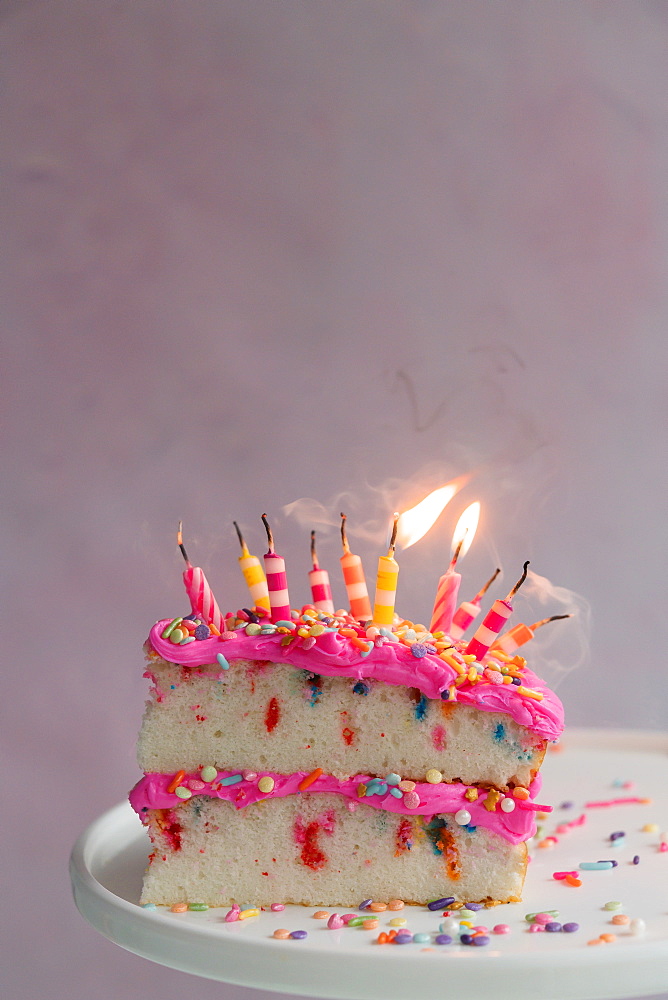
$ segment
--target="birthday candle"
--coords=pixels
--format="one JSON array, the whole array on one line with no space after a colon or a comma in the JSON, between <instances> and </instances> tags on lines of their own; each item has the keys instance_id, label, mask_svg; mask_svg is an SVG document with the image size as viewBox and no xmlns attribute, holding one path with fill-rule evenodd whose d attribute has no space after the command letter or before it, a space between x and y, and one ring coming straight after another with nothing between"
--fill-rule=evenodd
<instances>
[{"instance_id":1,"label":"birthday candle","mask_svg":"<svg viewBox=\"0 0 668 1000\"><path fill-rule=\"evenodd\" d=\"M321 569L318 564L315 543L315 531L311 531L311 553L313 565L313 569L308 573L314 608L330 614L334 614L334 606L332 598L332 593L328 574L326 570Z\"/></svg>"},{"instance_id":2,"label":"birthday candle","mask_svg":"<svg viewBox=\"0 0 668 1000\"><path fill-rule=\"evenodd\" d=\"M474 598L471 602L462 602L453 617L449 632L450 637L454 640L460 639L481 611L480 603L482 598L501 571L498 567L494 573Z\"/></svg>"},{"instance_id":3,"label":"birthday candle","mask_svg":"<svg viewBox=\"0 0 668 1000\"><path fill-rule=\"evenodd\" d=\"M200 567L192 567L183 544L182 533L182 522L180 522L177 534L177 542L186 563L186 568L183 574L184 583L191 605L192 613L199 616L208 624L213 624L220 632L223 627L223 617L204 573Z\"/></svg>"},{"instance_id":4,"label":"birthday candle","mask_svg":"<svg viewBox=\"0 0 668 1000\"><path fill-rule=\"evenodd\" d=\"M262 607L269 610L270 606L267 583L261 564L258 558L250 553L237 523L233 521L242 550L242 554L238 561L251 595L253 605Z\"/></svg>"},{"instance_id":5,"label":"birthday candle","mask_svg":"<svg viewBox=\"0 0 668 1000\"><path fill-rule=\"evenodd\" d=\"M480 626L466 647L466 654L475 655L477 660L481 661L500 632L512 612L512 599L526 579L529 561L524 564L522 576L509 593L505 600L496 600Z\"/></svg>"},{"instance_id":6,"label":"birthday candle","mask_svg":"<svg viewBox=\"0 0 668 1000\"><path fill-rule=\"evenodd\" d=\"M272 622L291 619L291 612L284 559L275 553L272 533L266 515L262 514L262 518L267 534L269 547L268 551L264 556L264 561L270 605Z\"/></svg>"},{"instance_id":7,"label":"birthday candle","mask_svg":"<svg viewBox=\"0 0 668 1000\"><path fill-rule=\"evenodd\" d=\"M536 630L548 623L554 621L572 617L571 613L552 616L536 622L529 626L525 624L518 624L502 635L497 638L493 643L491 648L492 652L497 649L501 650L508 654L512 654L520 647L532 639Z\"/></svg>"},{"instance_id":8,"label":"birthday candle","mask_svg":"<svg viewBox=\"0 0 668 1000\"><path fill-rule=\"evenodd\" d=\"M480 502L475 502L468 507L459 518L453 536L453 544L454 553L449 568L439 581L429 630L433 633L437 631L449 632L454 613L457 605L457 599L461 578L460 574L455 571L455 567L466 541L466 552L474 536L477 526L480 508Z\"/></svg>"},{"instance_id":9,"label":"birthday candle","mask_svg":"<svg viewBox=\"0 0 668 1000\"><path fill-rule=\"evenodd\" d=\"M373 617L361 559L358 555L351 553L347 540L345 528L346 515L342 513L341 533L344 555L340 558L351 615L359 621L368 621Z\"/></svg>"},{"instance_id":10,"label":"birthday candle","mask_svg":"<svg viewBox=\"0 0 668 1000\"><path fill-rule=\"evenodd\" d=\"M391 539L387 556L379 558L373 614L373 624L379 626L391 626L393 622L399 566L394 557L399 514L395 514Z\"/></svg>"}]
</instances>

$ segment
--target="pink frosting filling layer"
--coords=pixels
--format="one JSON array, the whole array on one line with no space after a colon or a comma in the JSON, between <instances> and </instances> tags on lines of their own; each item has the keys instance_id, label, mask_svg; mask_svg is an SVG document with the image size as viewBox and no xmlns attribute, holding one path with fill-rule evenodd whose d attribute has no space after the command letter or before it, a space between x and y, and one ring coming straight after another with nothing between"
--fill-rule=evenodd
<instances>
[{"instance_id":1,"label":"pink frosting filling layer","mask_svg":"<svg viewBox=\"0 0 668 1000\"><path fill-rule=\"evenodd\" d=\"M551 811L551 807L536 804L532 801L515 801L515 811L506 813L498 806L493 812L484 806L485 791L481 789L479 798L471 802L465 796L468 786L461 784L439 784L417 783L414 790L419 797L419 805L412 809L406 807L403 800L395 797L388 791L385 795L359 796L358 787L360 783L368 784L372 779L368 776L360 775L341 780L324 773L309 785L306 794L328 792L340 795L357 804L400 814L429 816L454 813L465 808L471 817L469 825L488 829L514 844L522 843L535 834L536 828L534 819L536 810ZM301 793L299 787L308 772L297 772L286 776L272 772L263 772L251 781L244 779L232 785L221 785L220 781L239 772L221 771L213 783L203 782L197 774L185 775L180 785L188 788L193 783L193 795L204 795L230 802L238 809L262 801ZM175 776L149 772L138 782L129 796L131 805L140 816L148 809L173 808L185 801L167 790ZM274 788L269 794L261 792L256 782L263 776L270 776L274 781ZM529 789L532 797L540 791L540 778L538 775Z\"/></svg>"},{"instance_id":2,"label":"pink frosting filling layer","mask_svg":"<svg viewBox=\"0 0 668 1000\"><path fill-rule=\"evenodd\" d=\"M436 654L428 653L420 658L415 657L407 645L389 641L380 646L373 646L367 656L362 656L359 649L346 637L332 631L323 633L310 648L304 649L296 641L287 647L282 645L280 635L247 635L243 630L235 632L231 638L223 640L217 636L180 646L160 637L169 622L167 618L158 622L151 630L148 643L163 659L187 667L215 664L217 654L222 653L228 661L236 659L261 660L283 663L328 676L346 676L357 680L370 679L398 686L417 687L427 698L439 698L458 676L454 668ZM481 711L505 713L518 723L542 738L555 741L564 729L564 716L562 703L540 678L525 667L522 677L523 685L543 695L541 701L522 695L513 684L493 684L481 679L475 684L466 682L457 688L457 702L473 705Z\"/></svg>"}]
</instances>

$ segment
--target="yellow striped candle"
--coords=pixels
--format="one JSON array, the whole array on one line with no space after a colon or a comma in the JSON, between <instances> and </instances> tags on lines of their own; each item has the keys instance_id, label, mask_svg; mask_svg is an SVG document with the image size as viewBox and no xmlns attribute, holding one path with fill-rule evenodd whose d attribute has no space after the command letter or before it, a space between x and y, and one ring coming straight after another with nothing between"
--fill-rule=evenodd
<instances>
[{"instance_id":1,"label":"yellow striped candle","mask_svg":"<svg viewBox=\"0 0 668 1000\"><path fill-rule=\"evenodd\" d=\"M379 558L373 614L373 624L379 626L391 626L393 622L399 567L394 557L398 521L399 515L395 514L392 535L387 556Z\"/></svg>"},{"instance_id":2,"label":"yellow striped candle","mask_svg":"<svg viewBox=\"0 0 668 1000\"><path fill-rule=\"evenodd\" d=\"M238 561L250 593L253 606L260 606L270 611L270 605L267 582L260 560L250 553L236 521L233 522L243 552Z\"/></svg>"}]
</instances>

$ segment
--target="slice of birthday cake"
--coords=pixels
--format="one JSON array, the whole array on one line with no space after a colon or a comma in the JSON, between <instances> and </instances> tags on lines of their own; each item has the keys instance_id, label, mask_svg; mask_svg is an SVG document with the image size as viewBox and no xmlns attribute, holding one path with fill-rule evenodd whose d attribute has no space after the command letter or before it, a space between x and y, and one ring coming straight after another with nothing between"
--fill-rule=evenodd
<instances>
[{"instance_id":1,"label":"slice of birthday cake","mask_svg":"<svg viewBox=\"0 0 668 1000\"><path fill-rule=\"evenodd\" d=\"M504 650L497 637L511 610L510 598L496 602L470 642L393 617L393 625L378 625L378 605L359 615L332 611L328 595L297 612L289 610L282 561L266 563L268 591L255 590L256 606L222 618L201 571L188 566L185 577L194 610L187 617L160 621L151 630L145 649L151 691L139 739L138 758L144 774L129 800L147 827L153 846L144 880L143 903L269 904L279 902L353 906L366 897L422 902L442 896L470 902L519 900L527 865L526 842L534 833L540 786L539 769L548 743L561 735L561 703L520 657Z\"/></svg>"}]
</instances>

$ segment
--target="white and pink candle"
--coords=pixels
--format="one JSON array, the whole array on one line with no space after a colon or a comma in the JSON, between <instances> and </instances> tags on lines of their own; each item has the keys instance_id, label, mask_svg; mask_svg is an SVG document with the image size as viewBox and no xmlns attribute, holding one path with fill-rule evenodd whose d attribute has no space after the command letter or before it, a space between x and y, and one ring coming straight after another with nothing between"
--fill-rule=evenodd
<instances>
[{"instance_id":1,"label":"white and pink candle","mask_svg":"<svg viewBox=\"0 0 668 1000\"><path fill-rule=\"evenodd\" d=\"M182 524L180 521L177 536L177 542L186 563L186 568L183 574L184 583L191 605L192 614L199 616L206 624L213 624L218 631L223 631L223 617L203 570L199 567L193 567L188 557L183 543L182 532Z\"/></svg>"},{"instance_id":2,"label":"white and pink candle","mask_svg":"<svg viewBox=\"0 0 668 1000\"><path fill-rule=\"evenodd\" d=\"M512 601L515 595L527 577L529 561L524 563L523 574L504 600L496 600L466 648L466 654L474 655L480 663L505 625L513 610Z\"/></svg>"},{"instance_id":3,"label":"white and pink candle","mask_svg":"<svg viewBox=\"0 0 668 1000\"><path fill-rule=\"evenodd\" d=\"M471 625L481 612L480 604L483 597L500 572L500 568L497 568L495 572L476 595L471 602L462 602L459 606L453 617L449 632L450 637L454 640L459 640Z\"/></svg>"},{"instance_id":4,"label":"white and pink candle","mask_svg":"<svg viewBox=\"0 0 668 1000\"><path fill-rule=\"evenodd\" d=\"M315 531L311 531L311 555L313 568L308 574L312 597L313 606L317 609L329 614L334 614L334 606L330 582L328 572L320 567L318 563L315 541Z\"/></svg>"},{"instance_id":5,"label":"white and pink candle","mask_svg":"<svg viewBox=\"0 0 668 1000\"><path fill-rule=\"evenodd\" d=\"M439 631L449 634L456 608L461 576L455 569L458 558L466 553L472 541L476 531L480 510L480 502L475 502L468 507L460 517L454 532L452 542L453 554L449 568L439 581L431 619L430 630L432 634Z\"/></svg>"},{"instance_id":6,"label":"white and pink candle","mask_svg":"<svg viewBox=\"0 0 668 1000\"><path fill-rule=\"evenodd\" d=\"M268 543L268 550L264 557L264 565L267 583L270 606L270 614L272 622L291 619L291 613L286 572L284 559L275 553L272 533L266 515L262 514L262 519L267 533Z\"/></svg>"}]
</instances>

